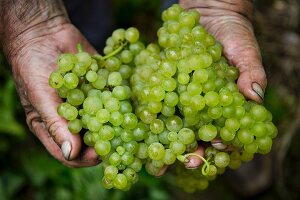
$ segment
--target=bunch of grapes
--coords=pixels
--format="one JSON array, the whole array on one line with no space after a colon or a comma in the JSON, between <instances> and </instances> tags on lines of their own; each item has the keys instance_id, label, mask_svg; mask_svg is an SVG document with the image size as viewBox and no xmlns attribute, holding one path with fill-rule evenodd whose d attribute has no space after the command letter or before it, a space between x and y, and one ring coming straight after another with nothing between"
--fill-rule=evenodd
<instances>
[{"instance_id":1,"label":"bunch of grapes","mask_svg":"<svg viewBox=\"0 0 300 200\"><path fill-rule=\"evenodd\" d=\"M198 24L201 15L195 10L184 11L179 5L175 4L162 13L163 26L158 30L158 44L151 43L146 46L139 40L139 33L136 28L118 29L107 40L103 55L90 55L82 50L79 45L77 54L62 54L58 59L58 69L51 74L49 80L50 86L57 89L58 95L66 101L58 106L58 114L68 120L70 132L74 134L82 134L85 144L94 147L97 154L101 156L104 168L103 186L108 189L115 188L122 190L128 190L138 179L138 173L144 165L148 173L155 175L164 167L178 162L177 173L177 183L186 190L191 192L197 189L205 189L208 185L208 181L214 179L216 175L224 172L226 167L236 169L240 166L242 161L250 161L255 153L267 154L271 149L272 140L277 134L277 130L272 121L272 114L262 106L250 101L246 101L243 95L239 91L235 82L238 77L238 71L236 67L230 66L222 55L222 45L215 41L214 37L206 32L205 28ZM184 168L181 163L189 162L189 156L196 156L204 162L199 169L189 170ZM206 148L203 156L193 153L199 145Z\"/></svg>"}]
</instances>

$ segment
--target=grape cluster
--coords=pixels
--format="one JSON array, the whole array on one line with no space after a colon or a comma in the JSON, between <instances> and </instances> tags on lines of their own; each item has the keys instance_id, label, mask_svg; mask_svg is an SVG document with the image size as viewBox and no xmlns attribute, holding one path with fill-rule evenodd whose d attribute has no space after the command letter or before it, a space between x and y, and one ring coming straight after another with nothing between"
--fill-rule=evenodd
<instances>
[{"instance_id":1,"label":"grape cluster","mask_svg":"<svg viewBox=\"0 0 300 200\"><path fill-rule=\"evenodd\" d=\"M139 40L139 33L136 28L120 29L115 30L107 40L103 55L90 55L82 50L79 45L77 54L62 54L58 59L58 69L51 74L49 80L50 86L57 89L58 95L66 101L58 106L58 114L67 119L70 132L74 134L82 134L85 144L94 147L97 154L102 157L104 169L103 186L108 189L115 188L122 190L128 190L132 184L138 181L138 173L144 165L148 173L155 175L166 165L171 165L178 161L185 163L189 161L189 156L198 156L203 162L202 167L194 170L187 170L179 163L177 169L177 183L186 190L191 192L197 189L205 189L208 185L208 181L214 179L216 175L224 172L226 167L236 169L244 162L252 160L254 153L266 154L271 150L272 140L277 134L277 130L272 121L272 115L264 106L245 100L244 96L240 93L235 82L238 77L238 71L236 67L230 66L222 55L222 45L215 41L214 37L206 32L205 28L198 24L201 15L195 10L186 11L176 3L162 13L163 26L158 30L158 44L151 43L146 46ZM193 153L199 145L205 147L205 152L203 156Z\"/></svg>"}]
</instances>

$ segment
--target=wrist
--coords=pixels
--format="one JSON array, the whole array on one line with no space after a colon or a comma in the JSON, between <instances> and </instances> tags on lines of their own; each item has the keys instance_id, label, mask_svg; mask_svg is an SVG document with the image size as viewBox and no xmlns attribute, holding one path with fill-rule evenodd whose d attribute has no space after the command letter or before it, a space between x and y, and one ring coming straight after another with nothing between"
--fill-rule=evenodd
<instances>
[{"instance_id":1,"label":"wrist","mask_svg":"<svg viewBox=\"0 0 300 200\"><path fill-rule=\"evenodd\" d=\"M8 58L9 61L18 51L35 39L50 35L56 32L60 29L62 29L64 24L69 23L69 20L63 4L61 0L26 0L28 1L17 0L13 1L9 0L0 0L0 25L0 41L3 47L4 52Z\"/></svg>"}]
</instances>

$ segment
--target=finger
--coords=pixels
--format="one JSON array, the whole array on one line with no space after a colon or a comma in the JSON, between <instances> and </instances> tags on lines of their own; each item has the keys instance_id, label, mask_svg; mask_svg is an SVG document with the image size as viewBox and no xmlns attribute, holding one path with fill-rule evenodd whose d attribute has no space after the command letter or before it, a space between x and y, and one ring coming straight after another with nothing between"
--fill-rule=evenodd
<instances>
[{"instance_id":1,"label":"finger","mask_svg":"<svg viewBox=\"0 0 300 200\"><path fill-rule=\"evenodd\" d=\"M71 37L69 36L70 32L72 32L72 35L75 37L71 40L69 39L60 41L60 48L62 52L66 52L77 53L78 51L76 48L76 43L82 45L83 51L85 51L93 55L94 54L98 54L94 47L90 44L87 40L73 25L69 24L67 24L67 29L70 29L70 31L62 31L55 34L59 35L55 38L62 38L62 39Z\"/></svg>"},{"instance_id":2,"label":"finger","mask_svg":"<svg viewBox=\"0 0 300 200\"><path fill-rule=\"evenodd\" d=\"M96 165L100 162L99 158L95 152L92 148L88 148L82 152L81 156L71 161L67 161L64 156L61 150L61 149L49 134L45 127L44 123L34 120L32 124L32 128L38 138L52 156L63 163L65 165L69 167L79 167L92 166Z\"/></svg>"},{"instance_id":3,"label":"finger","mask_svg":"<svg viewBox=\"0 0 300 200\"><path fill-rule=\"evenodd\" d=\"M155 176L158 177L162 176L166 171L168 167L167 165L164 165L160 170Z\"/></svg>"},{"instance_id":4,"label":"finger","mask_svg":"<svg viewBox=\"0 0 300 200\"><path fill-rule=\"evenodd\" d=\"M203 162L200 158L196 156L190 155L189 157L188 155L188 160L189 160L186 164L185 162L185 167L191 169L193 169L199 167ZM204 154L204 148L201 146L200 145L194 153L200 155L202 158Z\"/></svg>"}]
</instances>

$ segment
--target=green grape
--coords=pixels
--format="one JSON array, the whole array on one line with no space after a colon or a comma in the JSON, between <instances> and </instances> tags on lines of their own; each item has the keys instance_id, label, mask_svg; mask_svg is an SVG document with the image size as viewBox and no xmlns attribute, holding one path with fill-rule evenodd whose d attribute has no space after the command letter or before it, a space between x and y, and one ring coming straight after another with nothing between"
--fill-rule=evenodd
<instances>
[{"instance_id":1,"label":"green grape","mask_svg":"<svg viewBox=\"0 0 300 200\"><path fill-rule=\"evenodd\" d=\"M168 117L165 122L166 128L170 131L178 132L183 126L183 124L182 120L179 116L175 115Z\"/></svg>"},{"instance_id":2,"label":"green grape","mask_svg":"<svg viewBox=\"0 0 300 200\"><path fill-rule=\"evenodd\" d=\"M78 77L81 77L85 75L87 71L86 67L81 63L76 63L72 70L72 73L76 74Z\"/></svg>"},{"instance_id":3,"label":"green grape","mask_svg":"<svg viewBox=\"0 0 300 200\"><path fill-rule=\"evenodd\" d=\"M138 143L135 141L129 141L131 142L127 142L123 144L123 145L127 152L134 154L137 152L138 147Z\"/></svg>"},{"instance_id":4,"label":"green grape","mask_svg":"<svg viewBox=\"0 0 300 200\"><path fill-rule=\"evenodd\" d=\"M96 153L101 156L105 156L109 153L111 149L111 145L109 141L102 140L98 140L95 144L94 148L95 148Z\"/></svg>"},{"instance_id":5,"label":"green grape","mask_svg":"<svg viewBox=\"0 0 300 200\"><path fill-rule=\"evenodd\" d=\"M152 121L150 125L150 128L151 132L155 134L159 134L163 132L164 130L164 123L163 121L159 119L156 119Z\"/></svg>"},{"instance_id":6,"label":"green grape","mask_svg":"<svg viewBox=\"0 0 300 200\"><path fill-rule=\"evenodd\" d=\"M148 156L148 145L144 143L139 143L138 149L135 155L137 158L142 159L146 159Z\"/></svg>"},{"instance_id":7,"label":"green grape","mask_svg":"<svg viewBox=\"0 0 300 200\"><path fill-rule=\"evenodd\" d=\"M237 131L240 127L240 125L239 120L238 120L234 118L230 118L226 120L225 123L225 127L230 130L233 131Z\"/></svg>"},{"instance_id":8,"label":"green grape","mask_svg":"<svg viewBox=\"0 0 300 200\"><path fill-rule=\"evenodd\" d=\"M76 107L70 105L69 107L68 105L64 111L63 115L62 115L65 119L70 120L68 121L74 120L76 119L78 115L78 111Z\"/></svg>"},{"instance_id":9,"label":"green grape","mask_svg":"<svg viewBox=\"0 0 300 200\"><path fill-rule=\"evenodd\" d=\"M236 132L228 129L226 127L222 127L220 130L220 135L221 139L225 141L229 141L233 140L236 134Z\"/></svg>"},{"instance_id":10,"label":"green grape","mask_svg":"<svg viewBox=\"0 0 300 200\"><path fill-rule=\"evenodd\" d=\"M262 137L268 134L267 129L264 123L262 122L257 122L252 126L251 131L251 132L254 136L258 137Z\"/></svg>"},{"instance_id":11,"label":"green grape","mask_svg":"<svg viewBox=\"0 0 300 200\"><path fill-rule=\"evenodd\" d=\"M173 154L174 153L176 155L181 155L185 152L186 148L186 146L182 143L178 141L172 141L169 146L169 147Z\"/></svg>"},{"instance_id":12,"label":"green grape","mask_svg":"<svg viewBox=\"0 0 300 200\"><path fill-rule=\"evenodd\" d=\"M128 166L131 168L136 172L137 172L141 171L143 164L141 160L139 158L135 157L134 162Z\"/></svg>"},{"instance_id":13,"label":"green grape","mask_svg":"<svg viewBox=\"0 0 300 200\"><path fill-rule=\"evenodd\" d=\"M253 142L254 138L254 137L250 131L246 129L240 129L237 134L239 140L244 144L251 144Z\"/></svg>"},{"instance_id":14,"label":"green grape","mask_svg":"<svg viewBox=\"0 0 300 200\"><path fill-rule=\"evenodd\" d=\"M115 133L114 129L110 126L106 125L104 125L100 127L99 131L100 139L103 140L110 140L114 138Z\"/></svg>"},{"instance_id":15,"label":"green grape","mask_svg":"<svg viewBox=\"0 0 300 200\"><path fill-rule=\"evenodd\" d=\"M111 86L116 86L121 85L122 81L122 77L120 73L118 72L112 72L108 75L107 84Z\"/></svg>"},{"instance_id":16,"label":"green grape","mask_svg":"<svg viewBox=\"0 0 300 200\"><path fill-rule=\"evenodd\" d=\"M96 117L91 117L87 123L87 127L90 131L95 132L99 131L100 127L101 129L102 124L98 121Z\"/></svg>"},{"instance_id":17,"label":"green grape","mask_svg":"<svg viewBox=\"0 0 300 200\"><path fill-rule=\"evenodd\" d=\"M120 111L122 114L127 113L131 113L133 109L131 103L128 101L120 101Z\"/></svg>"},{"instance_id":18,"label":"green grape","mask_svg":"<svg viewBox=\"0 0 300 200\"><path fill-rule=\"evenodd\" d=\"M214 107L218 105L219 103L219 97L218 93L217 93L213 91L210 91L206 93L204 97L206 104L207 105L211 107Z\"/></svg>"},{"instance_id":19,"label":"green grape","mask_svg":"<svg viewBox=\"0 0 300 200\"><path fill-rule=\"evenodd\" d=\"M86 74L86 80L90 82L95 82L98 78L98 76L96 72L94 71L88 71Z\"/></svg>"},{"instance_id":20,"label":"green grape","mask_svg":"<svg viewBox=\"0 0 300 200\"><path fill-rule=\"evenodd\" d=\"M59 71L55 71L51 73L49 79L49 84L52 88L56 88L57 89L62 87L64 83L64 78Z\"/></svg>"},{"instance_id":21,"label":"green grape","mask_svg":"<svg viewBox=\"0 0 300 200\"><path fill-rule=\"evenodd\" d=\"M261 105L255 104L257 105L255 105L250 109L250 113L256 121L261 122L265 120L267 116L267 110Z\"/></svg>"},{"instance_id":22,"label":"green grape","mask_svg":"<svg viewBox=\"0 0 300 200\"><path fill-rule=\"evenodd\" d=\"M119 71L119 72L121 75L123 80L129 79L130 78L132 74L132 70L130 66L126 65L121 65Z\"/></svg>"},{"instance_id":23,"label":"green grape","mask_svg":"<svg viewBox=\"0 0 300 200\"><path fill-rule=\"evenodd\" d=\"M258 146L259 149L264 150L270 150L272 146L272 139L268 136L263 136L265 137L260 137L256 138L256 142Z\"/></svg>"},{"instance_id":24,"label":"green grape","mask_svg":"<svg viewBox=\"0 0 300 200\"><path fill-rule=\"evenodd\" d=\"M71 133L76 134L80 132L82 128L82 121L78 119L75 119L68 122L68 128Z\"/></svg>"},{"instance_id":25,"label":"green grape","mask_svg":"<svg viewBox=\"0 0 300 200\"><path fill-rule=\"evenodd\" d=\"M207 111L209 117L213 119L217 119L221 117L222 115L222 107L220 106L217 106L213 107L209 107Z\"/></svg>"},{"instance_id":26,"label":"green grape","mask_svg":"<svg viewBox=\"0 0 300 200\"><path fill-rule=\"evenodd\" d=\"M84 143L88 146L94 146L95 143L93 142L92 138L92 134L88 131L84 134L83 139Z\"/></svg>"},{"instance_id":27,"label":"green grape","mask_svg":"<svg viewBox=\"0 0 300 200\"><path fill-rule=\"evenodd\" d=\"M139 122L133 131L133 137L135 141L141 141L146 138L148 129L147 125L143 123Z\"/></svg>"},{"instance_id":28,"label":"green grape","mask_svg":"<svg viewBox=\"0 0 300 200\"><path fill-rule=\"evenodd\" d=\"M214 125L210 124L209 124L202 126L198 131L198 135L200 139L207 142L213 140L217 135L217 129Z\"/></svg>"},{"instance_id":29,"label":"green grape","mask_svg":"<svg viewBox=\"0 0 300 200\"><path fill-rule=\"evenodd\" d=\"M114 43L118 43L122 42L125 38L125 30L121 28L114 30L112 34L112 38L114 42Z\"/></svg>"},{"instance_id":30,"label":"green grape","mask_svg":"<svg viewBox=\"0 0 300 200\"><path fill-rule=\"evenodd\" d=\"M75 75L77 74L72 73L68 73L64 75L64 86L68 88L68 89L72 89L76 88L79 82L79 78Z\"/></svg>"},{"instance_id":31,"label":"green grape","mask_svg":"<svg viewBox=\"0 0 300 200\"><path fill-rule=\"evenodd\" d=\"M122 141L125 142L129 142L133 140L133 134L131 130L124 129L120 137L121 137Z\"/></svg>"},{"instance_id":32,"label":"green grape","mask_svg":"<svg viewBox=\"0 0 300 200\"><path fill-rule=\"evenodd\" d=\"M173 61L169 60L163 60L160 64L160 72L164 75L168 77L172 77L174 74L175 76L175 74L177 70L176 65Z\"/></svg>"},{"instance_id":33,"label":"green grape","mask_svg":"<svg viewBox=\"0 0 300 200\"><path fill-rule=\"evenodd\" d=\"M59 97L63 98L67 98L67 96L69 89L64 86L63 86L59 88L57 88L57 90Z\"/></svg>"},{"instance_id":34,"label":"green grape","mask_svg":"<svg viewBox=\"0 0 300 200\"><path fill-rule=\"evenodd\" d=\"M67 102L74 106L77 106L82 104L84 100L85 97L83 92L81 90L77 89L72 89L68 91L67 98Z\"/></svg>"},{"instance_id":35,"label":"green grape","mask_svg":"<svg viewBox=\"0 0 300 200\"><path fill-rule=\"evenodd\" d=\"M121 61L117 58L113 56L111 58L110 56L107 60L106 58L105 66L107 70L111 72L119 70L119 69L121 65Z\"/></svg>"},{"instance_id":36,"label":"green grape","mask_svg":"<svg viewBox=\"0 0 300 200\"><path fill-rule=\"evenodd\" d=\"M170 142L168 139L168 135L169 131L168 130L164 130L163 132L158 135L159 141L161 143L165 145L169 144Z\"/></svg>"},{"instance_id":37,"label":"green grape","mask_svg":"<svg viewBox=\"0 0 300 200\"><path fill-rule=\"evenodd\" d=\"M130 168L126 168L122 173L125 175L128 181L129 182L136 183L138 179L138 175L135 170Z\"/></svg>"},{"instance_id":38,"label":"green grape","mask_svg":"<svg viewBox=\"0 0 300 200\"><path fill-rule=\"evenodd\" d=\"M215 155L214 160L215 164L217 167L224 168L228 166L230 162L230 157L227 153L223 152L219 152Z\"/></svg>"},{"instance_id":39,"label":"green grape","mask_svg":"<svg viewBox=\"0 0 300 200\"><path fill-rule=\"evenodd\" d=\"M126 166L132 164L134 160L134 158L133 154L129 153L130 152L126 152L121 156L122 162L122 164Z\"/></svg>"},{"instance_id":40,"label":"green grape","mask_svg":"<svg viewBox=\"0 0 300 200\"><path fill-rule=\"evenodd\" d=\"M114 111L110 113L110 116L109 121L112 125L116 126L120 126L123 122L124 118L123 114L118 111Z\"/></svg>"},{"instance_id":41,"label":"green grape","mask_svg":"<svg viewBox=\"0 0 300 200\"><path fill-rule=\"evenodd\" d=\"M96 114L98 110L102 109L103 107L102 101L97 97L90 96L86 98L83 103L83 108L86 113L95 115Z\"/></svg>"},{"instance_id":42,"label":"green grape","mask_svg":"<svg viewBox=\"0 0 300 200\"><path fill-rule=\"evenodd\" d=\"M160 160L164 158L165 153L165 149L163 145L160 143L157 142L150 144L148 148L148 153L149 157L153 160Z\"/></svg>"},{"instance_id":43,"label":"green grape","mask_svg":"<svg viewBox=\"0 0 300 200\"><path fill-rule=\"evenodd\" d=\"M120 109L120 102L117 98L111 97L112 98L108 98L105 102L104 100L104 105L105 109L106 109L111 112L116 111Z\"/></svg>"},{"instance_id":44,"label":"green grape","mask_svg":"<svg viewBox=\"0 0 300 200\"><path fill-rule=\"evenodd\" d=\"M253 154L257 152L258 148L258 146L256 142L251 142L253 143L245 144L244 146L244 150L249 153L253 153Z\"/></svg>"},{"instance_id":45,"label":"green grape","mask_svg":"<svg viewBox=\"0 0 300 200\"><path fill-rule=\"evenodd\" d=\"M133 53L132 55L131 51L127 50L123 50L121 53L121 57L120 58L121 62L126 64L130 63L133 59Z\"/></svg>"},{"instance_id":46,"label":"green grape","mask_svg":"<svg viewBox=\"0 0 300 200\"><path fill-rule=\"evenodd\" d=\"M96 114L97 120L101 123L103 124L109 121L110 117L110 112L108 110L104 109L99 109Z\"/></svg>"},{"instance_id":47,"label":"green grape","mask_svg":"<svg viewBox=\"0 0 300 200\"><path fill-rule=\"evenodd\" d=\"M72 69L77 61L76 57L74 55L70 54L61 54L58 59L57 63L59 71L63 72L64 73L72 70Z\"/></svg>"},{"instance_id":48,"label":"green grape","mask_svg":"<svg viewBox=\"0 0 300 200\"><path fill-rule=\"evenodd\" d=\"M101 183L102 181L102 186L106 189L112 189L114 187L113 182L105 177L103 177Z\"/></svg>"},{"instance_id":49,"label":"green grape","mask_svg":"<svg viewBox=\"0 0 300 200\"><path fill-rule=\"evenodd\" d=\"M104 173L104 177L109 180L111 181L115 179L118 173L118 168L112 165L108 165L110 166L105 167Z\"/></svg>"},{"instance_id":50,"label":"green grape","mask_svg":"<svg viewBox=\"0 0 300 200\"><path fill-rule=\"evenodd\" d=\"M121 190L126 188L128 183L128 181L125 175L124 174L120 174L121 173L117 174L117 175L113 181L113 186L116 188Z\"/></svg>"},{"instance_id":51,"label":"green grape","mask_svg":"<svg viewBox=\"0 0 300 200\"><path fill-rule=\"evenodd\" d=\"M121 164L121 156L116 152L112 153L109 157L109 164L113 166L119 166L117 165Z\"/></svg>"},{"instance_id":52,"label":"green grape","mask_svg":"<svg viewBox=\"0 0 300 200\"><path fill-rule=\"evenodd\" d=\"M128 28L125 32L125 36L126 40L130 42L130 43L134 43L138 41L139 37L139 33L138 29L134 28L135 27L132 27Z\"/></svg>"},{"instance_id":53,"label":"green grape","mask_svg":"<svg viewBox=\"0 0 300 200\"><path fill-rule=\"evenodd\" d=\"M162 107L162 103L159 101L150 101L148 104L148 108L151 113L159 113L161 111Z\"/></svg>"},{"instance_id":54,"label":"green grape","mask_svg":"<svg viewBox=\"0 0 300 200\"><path fill-rule=\"evenodd\" d=\"M178 133L178 138L179 142L180 142L186 145L193 143L195 139L195 136L194 131L188 128L182 128Z\"/></svg>"},{"instance_id":55,"label":"green grape","mask_svg":"<svg viewBox=\"0 0 300 200\"><path fill-rule=\"evenodd\" d=\"M84 67L84 68L88 69L86 68L89 67L91 65L92 61L92 59L90 55L86 52L80 52L75 55L79 64L80 62Z\"/></svg>"},{"instance_id":56,"label":"green grape","mask_svg":"<svg viewBox=\"0 0 300 200\"><path fill-rule=\"evenodd\" d=\"M133 129L137 126L138 120L135 114L131 113L125 113L124 115L124 119L121 125L124 129Z\"/></svg>"},{"instance_id":57,"label":"green grape","mask_svg":"<svg viewBox=\"0 0 300 200\"><path fill-rule=\"evenodd\" d=\"M169 135L167 136L169 141L173 142L178 140L178 136L177 132L171 131L167 134Z\"/></svg>"}]
</instances>

